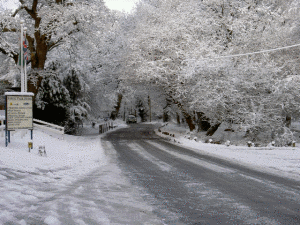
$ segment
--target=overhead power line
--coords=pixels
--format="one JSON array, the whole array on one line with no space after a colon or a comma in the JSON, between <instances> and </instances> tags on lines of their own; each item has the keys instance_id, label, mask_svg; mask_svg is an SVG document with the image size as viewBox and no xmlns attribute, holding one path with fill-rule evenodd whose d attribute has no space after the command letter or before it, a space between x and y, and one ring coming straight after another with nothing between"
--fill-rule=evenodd
<instances>
[{"instance_id":1,"label":"overhead power line","mask_svg":"<svg viewBox=\"0 0 300 225\"><path fill-rule=\"evenodd\" d=\"M286 49L287 49L300 46L300 42L299 44L295 44L295 45L288 46L272 49L259 51L255 52L239 54L232 55L228 55L222 56L211 58L202 58L198 60L211 60L225 58L229 58L243 56L247 56L257 54L272 52L281 50Z\"/></svg>"}]
</instances>

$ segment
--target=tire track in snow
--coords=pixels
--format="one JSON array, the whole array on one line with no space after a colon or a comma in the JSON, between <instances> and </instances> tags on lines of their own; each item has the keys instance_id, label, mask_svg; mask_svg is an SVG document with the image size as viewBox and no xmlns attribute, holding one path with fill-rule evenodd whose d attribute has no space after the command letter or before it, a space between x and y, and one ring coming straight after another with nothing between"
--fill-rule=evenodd
<instances>
[{"instance_id":1,"label":"tire track in snow","mask_svg":"<svg viewBox=\"0 0 300 225\"><path fill-rule=\"evenodd\" d=\"M171 155L181 159L192 163L205 168L208 169L209 169L215 172L222 173L233 173L237 172L235 170L219 166L215 164L207 162L203 160L197 159L193 157L186 155L177 153L169 150L165 147L153 141L146 140L147 143Z\"/></svg>"},{"instance_id":2,"label":"tire track in snow","mask_svg":"<svg viewBox=\"0 0 300 225\"><path fill-rule=\"evenodd\" d=\"M145 159L151 162L159 167L162 171L166 171L167 172L171 171L172 168L173 167L168 164L155 157L147 152L146 151L142 146L136 143L130 143L126 144L130 147L130 149L136 152L140 155Z\"/></svg>"}]
</instances>

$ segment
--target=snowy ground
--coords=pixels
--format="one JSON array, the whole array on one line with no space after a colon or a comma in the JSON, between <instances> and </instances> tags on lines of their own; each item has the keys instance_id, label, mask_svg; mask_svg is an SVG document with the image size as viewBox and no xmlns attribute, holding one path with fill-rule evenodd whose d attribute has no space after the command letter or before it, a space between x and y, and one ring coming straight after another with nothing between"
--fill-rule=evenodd
<instances>
[{"instance_id":1,"label":"snowy ground","mask_svg":"<svg viewBox=\"0 0 300 225\"><path fill-rule=\"evenodd\" d=\"M189 140L190 135L187 134L187 129L170 123L168 125L161 128L161 132L167 132L176 136L172 137L169 135L165 135L160 132L155 132L159 135L170 140L175 144L188 147L197 152L201 152L203 154L211 155L238 163L257 170L274 174L286 177L300 181L300 151L299 144L296 144L296 147L258 147L236 146L230 145L230 146L215 144L204 143L197 140Z\"/></svg>"},{"instance_id":2,"label":"snowy ground","mask_svg":"<svg viewBox=\"0 0 300 225\"><path fill-rule=\"evenodd\" d=\"M5 148L4 131L1 131L0 148L0 224L52 224L123 224L136 224L131 220L150 221L150 224L161 224L152 213L152 208L146 205L138 195L139 191L133 187L112 159L102 146L98 129L88 125L84 127L84 131L88 131L88 136L83 137L66 135L62 136L50 135L39 130L34 130L33 147L29 153L28 148L28 141L30 141L30 133L22 131L12 132L11 143ZM38 149L41 145L45 146L47 155L42 156L38 155ZM119 124L119 128L127 126Z\"/></svg>"},{"instance_id":3,"label":"snowy ground","mask_svg":"<svg viewBox=\"0 0 300 225\"><path fill-rule=\"evenodd\" d=\"M139 195L140 191L137 187L133 188L129 181L116 164L116 156L111 152L107 153L105 149L109 149L108 143L102 143L97 129L87 125L82 131L89 136L52 136L39 130L34 131L33 148L29 154L28 149L29 131L26 135L23 131L13 132L9 146L5 148L4 131L0 131L0 224L99 224L135 224L132 219L139 221L147 221L151 224L162 224L153 213L151 206L147 206ZM269 148L244 147L207 144L187 139L184 129L170 124L161 130L175 134L175 138L157 132L160 136L167 137L175 144L183 145L201 153L213 155L260 170L295 179L300 180L300 147L277 148L273 147ZM39 156L38 149L41 144L45 146L47 156ZM119 123L119 128L127 126Z\"/></svg>"}]
</instances>

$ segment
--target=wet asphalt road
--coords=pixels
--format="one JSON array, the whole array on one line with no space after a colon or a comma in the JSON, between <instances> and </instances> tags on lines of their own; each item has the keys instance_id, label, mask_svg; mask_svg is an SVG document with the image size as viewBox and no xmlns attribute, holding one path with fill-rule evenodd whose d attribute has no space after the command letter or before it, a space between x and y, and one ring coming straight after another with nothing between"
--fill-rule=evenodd
<instances>
[{"instance_id":1,"label":"wet asphalt road","mask_svg":"<svg viewBox=\"0 0 300 225\"><path fill-rule=\"evenodd\" d=\"M166 224L281 224L300 224L300 182L260 172L226 161L197 153L179 146L174 145L163 140L153 133L154 125L146 125L134 124L127 128L118 130L108 134L103 139L104 146L112 146L106 150L114 152L118 165L130 179L132 184L141 188L140 194L146 203L154 208L154 213Z\"/></svg>"}]
</instances>

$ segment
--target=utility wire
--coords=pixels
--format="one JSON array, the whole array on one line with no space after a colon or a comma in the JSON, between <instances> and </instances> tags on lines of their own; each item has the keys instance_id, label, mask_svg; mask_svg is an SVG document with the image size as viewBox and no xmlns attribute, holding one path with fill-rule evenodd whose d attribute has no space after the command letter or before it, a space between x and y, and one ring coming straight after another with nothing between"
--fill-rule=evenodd
<instances>
[{"instance_id":1,"label":"utility wire","mask_svg":"<svg viewBox=\"0 0 300 225\"><path fill-rule=\"evenodd\" d=\"M287 49L300 46L300 44L294 44L296 45L287 46L273 49L265 50L254 52L241 54L229 55L222 56L211 58L201 58L197 60L212 60L216 59L227 58L243 56L247 56L251 55L264 53L277 51L280 50ZM196 60L195 58L194 60Z\"/></svg>"}]
</instances>

